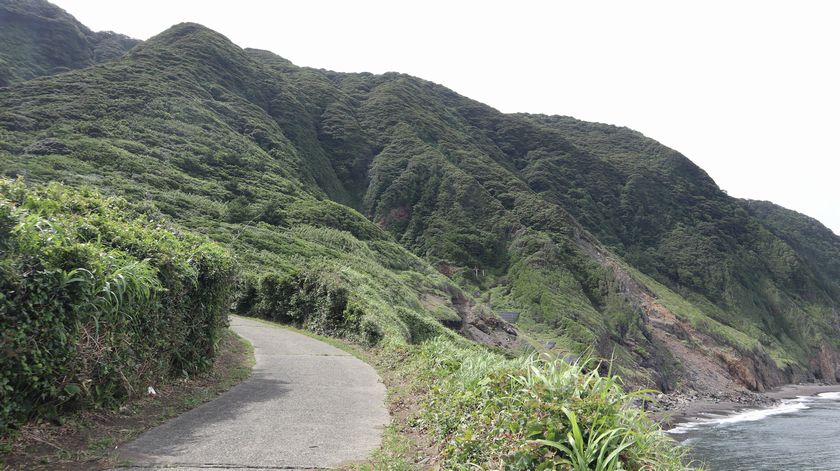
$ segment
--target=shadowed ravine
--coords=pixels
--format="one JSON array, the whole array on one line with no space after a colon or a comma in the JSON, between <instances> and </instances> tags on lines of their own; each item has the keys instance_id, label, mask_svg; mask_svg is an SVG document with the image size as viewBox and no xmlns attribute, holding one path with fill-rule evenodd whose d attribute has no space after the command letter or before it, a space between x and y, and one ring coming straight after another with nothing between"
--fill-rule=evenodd
<instances>
[{"instance_id":1,"label":"shadowed ravine","mask_svg":"<svg viewBox=\"0 0 840 471\"><path fill-rule=\"evenodd\" d=\"M253 343L256 359L252 376L241 384L218 398L148 432L119 450L117 457L131 467L146 468L160 467L250 469L323 469L366 458L380 443L382 429L390 419L384 404L385 388L375 371L368 365L343 351L300 334L240 317L233 317L231 323L233 330Z\"/></svg>"}]
</instances>

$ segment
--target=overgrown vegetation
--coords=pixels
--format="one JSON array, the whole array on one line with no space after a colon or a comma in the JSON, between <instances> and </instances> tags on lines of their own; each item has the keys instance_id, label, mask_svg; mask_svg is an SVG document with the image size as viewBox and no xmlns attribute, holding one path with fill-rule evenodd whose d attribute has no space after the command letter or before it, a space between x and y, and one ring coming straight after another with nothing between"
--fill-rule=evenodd
<instances>
[{"instance_id":1,"label":"overgrown vegetation","mask_svg":"<svg viewBox=\"0 0 840 471\"><path fill-rule=\"evenodd\" d=\"M26 175L34 182L60 180L72 185L90 184L137 201L235 250L245 267L242 310L270 318L271 289L290 289L320 280L357 311L347 323L319 322L317 329L364 337L429 335L437 319L458 319L446 287L454 284L490 309L518 312L520 329L535 347L574 353L593 345L602 356L614 355L622 372L633 374L635 383L673 389L691 377L678 369L666 374L655 365L674 364L662 344L652 341L640 292L627 293L627 265L656 281L660 296L677 296L735 335L713 336L729 349L741 334L758 339L754 352L788 360L776 362L790 380L833 374L810 366L822 347L838 349L832 306L840 302L840 289L829 265L817 263L823 250L811 254L719 190L707 176L683 156L629 130L558 117L504 115L436 85L403 75L340 74L297 67L269 52L239 49L225 38L196 24L181 24L134 48L122 59L91 68L16 85L0 94L0 171L9 176ZM306 323L299 312L293 323ZM715 323L692 323L702 329Z\"/></svg>"},{"instance_id":2,"label":"overgrown vegetation","mask_svg":"<svg viewBox=\"0 0 840 471\"><path fill-rule=\"evenodd\" d=\"M606 363L583 359L571 364L547 354L524 356L506 355L457 337L439 335L413 344L388 338L374 346L361 346L356 342L328 337L301 330L305 334L345 350L376 367L388 388L388 404L394 418L383 439L383 446L368 461L354 464L350 469L407 471L417 469L595 470L673 470L696 469L685 458L686 449L668 438L658 424L650 420L640 406L643 401L653 401L652 391L626 392L619 377L604 368Z\"/></svg>"},{"instance_id":3,"label":"overgrown vegetation","mask_svg":"<svg viewBox=\"0 0 840 471\"><path fill-rule=\"evenodd\" d=\"M0 6L0 87L37 77L85 67L119 57L139 42L126 36L109 32L93 32L60 8L44 0L1 0Z\"/></svg>"},{"instance_id":4,"label":"overgrown vegetation","mask_svg":"<svg viewBox=\"0 0 840 471\"><path fill-rule=\"evenodd\" d=\"M103 197L91 190L72 190L57 184L28 190L21 181L0 180L0 336L3 345L0 360L0 433L7 433L12 426L36 416L50 417L63 410L77 406L112 405L130 395L145 392L145 387L163 378L188 376L206 370L212 363L219 331L225 324L234 276L232 259L225 249L193 235L167 228L165 220L155 220L130 208L124 201Z\"/></svg>"},{"instance_id":5,"label":"overgrown vegetation","mask_svg":"<svg viewBox=\"0 0 840 471\"><path fill-rule=\"evenodd\" d=\"M117 408L80 409L63 413L58 421L31 421L19 428L9 442L4 442L0 451L0 467L6 471L18 470L25 471L66 469L71 470L82 469L89 471L114 469L119 464L113 454L115 448L134 439L143 433L183 413L217 397L250 376L255 361L251 344L228 329L223 329L219 342L218 354L211 368L200 374L154 385L157 394L153 396L145 395L131 397Z\"/></svg>"},{"instance_id":6,"label":"overgrown vegetation","mask_svg":"<svg viewBox=\"0 0 840 471\"><path fill-rule=\"evenodd\" d=\"M599 374L597 365L584 361L571 365L561 360L534 356L509 359L477 348L465 347L440 338L422 344L411 358L410 369L423 371L431 386L419 420L443 443L442 458L446 468L508 469L513 470L548 469L592 470L643 469L670 470L685 469L680 448L671 443L658 426L645 417L638 405L642 398L651 399L642 391L627 395L618 376Z\"/></svg>"},{"instance_id":7,"label":"overgrown vegetation","mask_svg":"<svg viewBox=\"0 0 840 471\"><path fill-rule=\"evenodd\" d=\"M115 316L118 310L186 313L186 307L221 309L228 288L235 287L237 311L372 345L411 350L406 365L429 374L430 402L441 415L422 419L448 444L443 454L451 465L574 466L561 460L588 460L583 442L605 450L601 461L640 469L674 464L659 433L631 410L615 379L538 360L512 360L474 349L443 325L458 326L476 312L509 311L516 315L521 346L559 356L591 349L595 355L613 356L626 382L669 389L695 386L660 335L692 343L692 330L711 340L697 349L712 367L722 367L716 353L731 350L767 362L772 374L751 375L766 383L838 376L838 365L815 356L840 349L836 306L840 301L836 258L840 241L817 223L780 210L730 198L685 157L633 131L561 117L502 114L435 84L401 74L344 74L298 67L266 51L243 50L201 25L179 24L131 50L125 57L101 65L21 83L0 90L0 173L41 184L59 180L72 187L92 186L133 203L77 209L97 223L82 223L64 189L39 190L50 204L13 202L0 224L18 246L2 262L7 273L28 273L26 249L52 264L20 282L59 288L88 302L77 308L39 293L84 321L78 331L88 336L100 317L123 330L107 339L116 350L144 316ZM20 370L39 388L7 414L18 418L81 400L108 401L129 392L135 379L111 381L91 392L79 381ZM212 341L212 320L197 326L175 315L172 321L196 328L192 339L182 325L159 333L176 347L137 371L176 374L197 370ZM83 373L100 379L143 363L150 351L128 351L104 372ZM237 255L242 275L232 284L224 251L185 232L201 233ZM649 321L653 305L674 316L673 332ZM202 291L202 270L223 289ZM32 327L52 335L52 316ZM474 425L461 431L456 414L464 413ZM201 262L196 243L215 258ZM100 200L83 190L80 201ZM38 222L53 217L55 230ZM105 285L120 296L100 295ZM523 423L538 427L533 436Z\"/></svg>"}]
</instances>

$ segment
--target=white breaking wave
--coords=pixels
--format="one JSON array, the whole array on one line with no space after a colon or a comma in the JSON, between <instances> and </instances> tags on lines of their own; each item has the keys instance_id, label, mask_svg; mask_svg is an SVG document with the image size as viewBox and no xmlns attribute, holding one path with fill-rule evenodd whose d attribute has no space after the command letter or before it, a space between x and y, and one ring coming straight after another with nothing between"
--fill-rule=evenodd
<instances>
[{"instance_id":1,"label":"white breaking wave","mask_svg":"<svg viewBox=\"0 0 840 471\"><path fill-rule=\"evenodd\" d=\"M779 406L767 409L749 410L738 413L719 420L715 423L722 424L729 424L748 421L755 421L763 419L770 416L795 412L801 410L808 409L807 405L799 399L788 402L784 402Z\"/></svg>"},{"instance_id":2,"label":"white breaking wave","mask_svg":"<svg viewBox=\"0 0 840 471\"><path fill-rule=\"evenodd\" d=\"M702 426L709 426L731 424L735 423L761 420L771 416L796 412L802 410L809 409L809 403L813 403L820 400L840 401L840 392L826 392L811 396L799 396L795 399L785 400L779 405L775 407L764 409L752 409L744 410L727 415L721 415L707 414L702 418L698 418L694 421L682 423L671 429L667 430L667 433L674 434L683 434Z\"/></svg>"},{"instance_id":3,"label":"white breaking wave","mask_svg":"<svg viewBox=\"0 0 840 471\"><path fill-rule=\"evenodd\" d=\"M710 416L696 421L683 423L667 431L669 434L684 434L701 426L729 424L744 422L761 420L770 416L790 413L810 408L806 403L811 400L804 396L794 400L786 401L776 407L764 409L752 409L740 411L727 416Z\"/></svg>"},{"instance_id":4,"label":"white breaking wave","mask_svg":"<svg viewBox=\"0 0 840 471\"><path fill-rule=\"evenodd\" d=\"M684 434L704 424L703 422L686 422L665 431L670 434Z\"/></svg>"}]
</instances>

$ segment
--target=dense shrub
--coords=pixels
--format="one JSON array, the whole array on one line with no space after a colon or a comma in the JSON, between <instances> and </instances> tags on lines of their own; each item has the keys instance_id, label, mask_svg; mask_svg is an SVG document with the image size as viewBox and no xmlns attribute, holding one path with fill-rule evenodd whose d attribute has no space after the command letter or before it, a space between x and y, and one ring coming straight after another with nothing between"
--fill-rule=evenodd
<instances>
[{"instance_id":1,"label":"dense shrub","mask_svg":"<svg viewBox=\"0 0 840 471\"><path fill-rule=\"evenodd\" d=\"M319 270L307 270L290 275L268 274L260 279L258 288L253 286L248 287L238 304L242 312L268 319L290 324L322 334L337 336L350 336L360 333L361 322L364 314L361 307L350 299L350 288L340 275Z\"/></svg>"},{"instance_id":2,"label":"dense shrub","mask_svg":"<svg viewBox=\"0 0 840 471\"><path fill-rule=\"evenodd\" d=\"M439 337L423 344L408 356L405 371L424 371L419 381L427 392L419 422L430 430L443 445L441 466L446 469L571 470L669 470L686 469L682 459L683 450L664 434L635 403L642 393L626 394L616 376L598 374L598 368L587 369L585 362L570 364L557 360L536 357L508 359L480 348L464 346Z\"/></svg>"},{"instance_id":3,"label":"dense shrub","mask_svg":"<svg viewBox=\"0 0 840 471\"><path fill-rule=\"evenodd\" d=\"M72 406L110 405L163 377L189 375L203 370L212 362L217 336L225 321L233 275L232 259L225 250L198 237L165 228L163 223L131 211L123 201L105 197L88 190L74 191L56 184L37 189L26 189L22 182L0 181L0 336L3 351L0 357L0 434L27 418L50 415Z\"/></svg>"}]
</instances>

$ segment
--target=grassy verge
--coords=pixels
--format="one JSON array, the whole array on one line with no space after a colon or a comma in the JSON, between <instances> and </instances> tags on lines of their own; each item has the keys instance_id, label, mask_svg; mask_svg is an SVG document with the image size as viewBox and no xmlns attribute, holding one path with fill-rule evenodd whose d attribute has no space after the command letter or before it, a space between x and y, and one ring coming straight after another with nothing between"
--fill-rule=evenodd
<instances>
[{"instance_id":1,"label":"grassy verge","mask_svg":"<svg viewBox=\"0 0 840 471\"><path fill-rule=\"evenodd\" d=\"M543 358L509 358L476 345L441 336L413 345L387 341L374 348L363 348L352 343L298 331L348 351L376 368L388 389L388 405L393 421L384 433L382 447L367 461L349 467L356 470L476 469L544 470L557 469L582 470L685 470L684 451L636 406L645 393L625 394L618 378L612 375L600 375L596 369Z\"/></svg>"},{"instance_id":2,"label":"grassy verge","mask_svg":"<svg viewBox=\"0 0 840 471\"><path fill-rule=\"evenodd\" d=\"M33 423L23 426L12 441L3 445L0 469L15 470L50 470L107 469L114 465L109 456L116 447L135 438L145 431L212 399L234 386L249 376L254 362L253 349L249 342L229 330L225 330L220 340L219 354L211 370L202 375L164 385L154 385L158 394L154 397L142 396L129 401L116 410L92 410L80 411L63 416L60 423L50 422Z\"/></svg>"}]
</instances>

